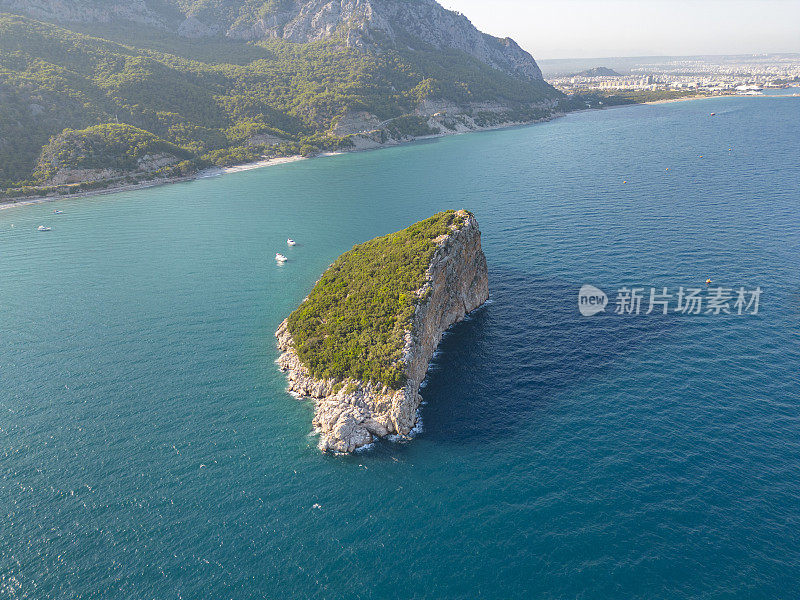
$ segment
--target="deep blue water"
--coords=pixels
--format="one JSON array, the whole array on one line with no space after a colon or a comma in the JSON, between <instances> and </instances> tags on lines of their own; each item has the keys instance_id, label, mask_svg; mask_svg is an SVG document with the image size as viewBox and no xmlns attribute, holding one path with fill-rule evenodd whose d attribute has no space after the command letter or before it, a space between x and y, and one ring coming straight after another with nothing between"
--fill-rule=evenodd
<instances>
[{"instance_id":1,"label":"deep blue water","mask_svg":"<svg viewBox=\"0 0 800 600\"><path fill-rule=\"evenodd\" d=\"M0 597L33 599L478 598L795 598L800 588L800 98L724 98L580 113L542 125L440 139L376 152L343 155L146 190L0 210ZM309 432L312 407L285 394L272 333L331 261L354 243L401 228L443 209L464 207L476 212L489 265L492 302L446 336L424 391L424 432L410 444L380 443L373 451L346 458L320 455ZM621 286L702 286L707 277L723 287L763 288L759 315L616 315L580 316L576 292L587 282L613 295ZM278 250L292 259L281 269L272 258ZM287 250L288 235L300 244Z\"/></svg>"}]
</instances>

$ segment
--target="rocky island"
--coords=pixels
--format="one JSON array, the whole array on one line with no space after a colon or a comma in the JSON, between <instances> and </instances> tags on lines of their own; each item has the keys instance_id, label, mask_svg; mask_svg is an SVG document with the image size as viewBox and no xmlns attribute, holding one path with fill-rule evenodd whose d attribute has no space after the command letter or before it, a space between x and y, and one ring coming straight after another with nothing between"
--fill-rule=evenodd
<instances>
[{"instance_id":1,"label":"rocky island","mask_svg":"<svg viewBox=\"0 0 800 600\"><path fill-rule=\"evenodd\" d=\"M434 352L446 330L486 302L489 297L487 267L477 220L466 210L441 212L404 230L358 245L335 260L300 306L280 326L276 334L281 355L277 364L287 375L290 393L315 400L314 430L318 433L320 450L346 454L386 436L409 436L418 421L419 390Z\"/></svg>"}]
</instances>

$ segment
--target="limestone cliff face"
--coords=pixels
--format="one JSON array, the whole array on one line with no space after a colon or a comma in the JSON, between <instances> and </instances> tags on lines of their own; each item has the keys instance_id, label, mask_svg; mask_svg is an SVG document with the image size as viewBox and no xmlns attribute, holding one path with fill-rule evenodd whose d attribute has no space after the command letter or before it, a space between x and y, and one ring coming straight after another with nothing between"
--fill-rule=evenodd
<instances>
[{"instance_id":1,"label":"limestone cliff face","mask_svg":"<svg viewBox=\"0 0 800 600\"><path fill-rule=\"evenodd\" d=\"M308 42L339 36L348 46L361 47L390 45L442 50L449 49L462 51L495 68L513 76L534 80L542 80L541 71L532 56L509 38L497 38L481 32L463 15L445 9L434 0L119 0L0 0L0 12L6 11L62 23L135 23L168 30L188 38L200 38L220 35L241 40L258 40L277 38L295 42Z\"/></svg>"},{"instance_id":2,"label":"limestone cliff face","mask_svg":"<svg viewBox=\"0 0 800 600\"><path fill-rule=\"evenodd\" d=\"M158 170L178 163L181 159L173 155L167 154L153 154L143 156L138 159L136 169L126 171L110 168L83 169L79 168L60 168L46 181L47 185L60 185L83 182L105 181L123 178L127 175L146 175L156 178Z\"/></svg>"},{"instance_id":3,"label":"limestone cliff face","mask_svg":"<svg viewBox=\"0 0 800 600\"><path fill-rule=\"evenodd\" d=\"M419 103L414 114L423 118L432 136L442 136L535 123L550 120L564 114L558 111L558 103L556 99L543 100L535 105L538 110L538 116L534 113L522 118L513 111L513 107L499 102L476 102L460 105L447 101L426 99ZM334 128L333 132L346 137L352 144L351 149L356 151L373 149L405 143L420 138L412 135L394 135L388 126L394 119L382 122L374 115L365 111L347 111Z\"/></svg>"},{"instance_id":4,"label":"limestone cliff face","mask_svg":"<svg viewBox=\"0 0 800 600\"><path fill-rule=\"evenodd\" d=\"M416 309L410 330L406 332L402 363L408 381L402 390L393 390L367 382L350 380L343 383L312 378L298 356L285 320L276 333L281 354L277 364L287 375L290 393L315 400L314 430L320 435L319 446L322 451L349 453L387 435L409 436L417 422L420 402L419 388L426 375L430 361L446 330L485 302L489 298L487 264L481 246L481 237L477 221L471 215L464 226L441 238L427 271L427 282L418 292L420 302Z\"/></svg>"},{"instance_id":5,"label":"limestone cliff face","mask_svg":"<svg viewBox=\"0 0 800 600\"><path fill-rule=\"evenodd\" d=\"M130 22L162 28L166 26L164 16L151 9L145 0L133 0L101 2L82 0L0 0L0 12L7 12L28 15L34 18L65 23L99 23Z\"/></svg>"},{"instance_id":6,"label":"limestone cliff face","mask_svg":"<svg viewBox=\"0 0 800 600\"><path fill-rule=\"evenodd\" d=\"M531 79L542 79L541 71L532 56L509 38L501 39L482 33L463 15L445 9L434 0L303 0L284 2L281 9L258 19L242 19L227 30L227 35L246 39L281 38L297 42L305 42L328 38L336 34L343 34L349 45L362 46L389 41L396 44L407 45L421 42L438 50L449 49L460 50L506 73Z\"/></svg>"}]
</instances>

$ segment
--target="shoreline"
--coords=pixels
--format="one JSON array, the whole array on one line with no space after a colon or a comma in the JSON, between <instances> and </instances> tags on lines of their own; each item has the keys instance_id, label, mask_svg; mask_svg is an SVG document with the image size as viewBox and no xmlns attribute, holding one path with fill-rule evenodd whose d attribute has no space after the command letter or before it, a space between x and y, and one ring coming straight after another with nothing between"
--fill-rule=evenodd
<instances>
[{"instance_id":1,"label":"shoreline","mask_svg":"<svg viewBox=\"0 0 800 600\"><path fill-rule=\"evenodd\" d=\"M184 183L204 179L213 178L228 174L247 171L269 166L299 161L308 158L298 155L286 157L280 157L226 167L213 167L205 169L195 174L181 177L157 179L138 183L119 186L113 186L105 189L93 190L73 194L45 196L22 197L17 199L0 199L0 210L6 209L18 206L25 206L76 198L86 198L162 186L177 183ZM323 155L332 155L336 153L326 153ZM318 157L323 157L321 153Z\"/></svg>"},{"instance_id":2,"label":"shoreline","mask_svg":"<svg viewBox=\"0 0 800 600\"><path fill-rule=\"evenodd\" d=\"M249 171L272 166L353 153L379 150L409 144L420 141L458 135L532 125L553 120L564 116L569 113L555 113L549 117L528 122L511 122L461 131L452 131L416 137L406 140L387 143L371 148L358 148L329 152L324 152L311 156L295 155L268 159L224 167L212 167L204 169L192 175L172 178L165 178L89 191L62 195L40 196L0 199L0 210L16 207L34 205L68 199L94 197L167 185L219 177L225 175Z\"/></svg>"},{"instance_id":3,"label":"shoreline","mask_svg":"<svg viewBox=\"0 0 800 600\"><path fill-rule=\"evenodd\" d=\"M690 96L683 97L649 101L637 104L646 105L652 105L665 104L686 101L693 100L697 100L713 98L729 97L727 96L720 96L698 95Z\"/></svg>"},{"instance_id":4,"label":"shoreline","mask_svg":"<svg viewBox=\"0 0 800 600\"><path fill-rule=\"evenodd\" d=\"M224 167L211 167L189 176L158 179L142 182L71 194L0 199L0 210L16 207L33 205L66 199L87 198L143 189L178 183L183 183L254 170L267 167L313 159L352 153L372 151L399 146L421 141L459 135L534 125L563 117L568 114L637 106L655 105L705 99L735 97L748 98L790 98L800 96L799 94L746 96L737 95L711 96L700 95L628 104L622 104L600 108L588 108L567 113L555 113L547 118L524 122L511 122L461 131L451 131L416 137L406 140L387 143L371 148L350 149L333 152L325 152L312 156L295 155L268 159Z\"/></svg>"}]
</instances>

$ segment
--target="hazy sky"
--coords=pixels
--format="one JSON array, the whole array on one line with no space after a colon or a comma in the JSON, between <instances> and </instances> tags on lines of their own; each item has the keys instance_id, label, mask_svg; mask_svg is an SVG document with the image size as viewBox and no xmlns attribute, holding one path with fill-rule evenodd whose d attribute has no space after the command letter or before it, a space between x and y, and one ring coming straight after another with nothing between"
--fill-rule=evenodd
<instances>
[{"instance_id":1,"label":"hazy sky","mask_svg":"<svg viewBox=\"0 0 800 600\"><path fill-rule=\"evenodd\" d=\"M462 12L479 28L494 35L512 37L538 59L622 56L708 54L737 54L771 52L800 52L800 0L439 0L445 7Z\"/></svg>"}]
</instances>

